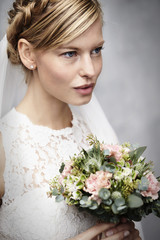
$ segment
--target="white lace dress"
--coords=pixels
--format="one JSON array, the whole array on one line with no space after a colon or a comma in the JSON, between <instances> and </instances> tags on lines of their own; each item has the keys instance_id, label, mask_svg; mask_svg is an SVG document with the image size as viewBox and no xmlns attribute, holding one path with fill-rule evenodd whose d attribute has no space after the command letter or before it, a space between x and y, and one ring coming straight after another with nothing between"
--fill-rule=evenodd
<instances>
[{"instance_id":1,"label":"white lace dress","mask_svg":"<svg viewBox=\"0 0 160 240\"><path fill-rule=\"evenodd\" d=\"M3 203L0 209L0 239L25 240L63 240L71 238L92 226L97 220L83 212L80 213L76 208L67 206L64 202L58 203L52 198L48 198L46 193L49 189L48 181L59 173L59 168L62 162L77 153L83 148L89 148L85 140L89 132L87 127L81 118L74 113L73 116L72 127L59 130L55 130L42 126L34 125L25 115L18 112L14 108L0 121L0 131L2 134L3 143L5 151L6 161L4 176L5 184L5 194L3 198Z\"/></svg>"}]
</instances>

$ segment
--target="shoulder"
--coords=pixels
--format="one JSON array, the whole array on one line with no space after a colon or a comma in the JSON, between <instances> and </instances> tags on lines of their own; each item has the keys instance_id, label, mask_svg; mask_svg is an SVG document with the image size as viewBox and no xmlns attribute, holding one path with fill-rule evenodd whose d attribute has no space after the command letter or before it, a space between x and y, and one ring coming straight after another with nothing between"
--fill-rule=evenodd
<instances>
[{"instance_id":1,"label":"shoulder","mask_svg":"<svg viewBox=\"0 0 160 240\"><path fill-rule=\"evenodd\" d=\"M3 140L4 150L7 143L8 146L8 141L10 140L13 133L14 133L14 135L16 130L17 132L20 127L21 123L23 123L23 120L21 120L15 109L16 108L12 108L11 110L0 119L0 131L3 137ZM7 137L10 136L10 138Z\"/></svg>"},{"instance_id":2,"label":"shoulder","mask_svg":"<svg viewBox=\"0 0 160 240\"><path fill-rule=\"evenodd\" d=\"M15 117L15 110L13 107L9 112L4 115L3 116L0 120L0 126L2 126L4 124L8 123L13 122L13 121Z\"/></svg>"}]
</instances>

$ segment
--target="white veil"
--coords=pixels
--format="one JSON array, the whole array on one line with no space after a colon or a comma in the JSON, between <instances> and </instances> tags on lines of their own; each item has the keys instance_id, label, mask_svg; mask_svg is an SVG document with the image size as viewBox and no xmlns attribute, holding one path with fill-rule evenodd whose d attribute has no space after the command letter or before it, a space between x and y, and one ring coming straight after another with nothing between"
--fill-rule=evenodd
<instances>
[{"instance_id":1,"label":"white veil","mask_svg":"<svg viewBox=\"0 0 160 240\"><path fill-rule=\"evenodd\" d=\"M0 42L0 69L1 67L0 76L0 118L4 115L15 106L18 104L23 97L26 91L26 85L24 79L24 74L20 67L14 66L8 61L7 52L6 53L7 44L7 40L5 35L4 37ZM117 143L118 141L115 133L108 121L103 111L94 94L93 95L92 100L86 105L79 107L70 107L81 114L83 118L86 122L90 129L92 133L97 136L99 140L108 143Z\"/></svg>"}]
</instances>

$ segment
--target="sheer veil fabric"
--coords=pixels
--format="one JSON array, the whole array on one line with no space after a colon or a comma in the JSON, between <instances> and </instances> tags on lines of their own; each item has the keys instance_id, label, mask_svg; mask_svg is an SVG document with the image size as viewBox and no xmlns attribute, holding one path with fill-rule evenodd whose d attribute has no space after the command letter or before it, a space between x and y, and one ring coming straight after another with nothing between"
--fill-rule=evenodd
<instances>
[{"instance_id":1,"label":"sheer veil fabric","mask_svg":"<svg viewBox=\"0 0 160 240\"><path fill-rule=\"evenodd\" d=\"M0 42L0 70L1 68L0 75L0 118L2 117L14 107L21 101L25 94L27 87L25 83L23 70L20 67L14 66L8 61L7 53L6 48L7 50L7 40L6 35ZM93 93L92 100L88 104L79 107L71 106L72 111L78 112L83 118L87 124L91 132L96 135L99 140L109 144L114 144L119 142L115 133L107 119L97 99ZM141 236L143 240L143 234L140 222L136 225L140 232Z\"/></svg>"}]
</instances>

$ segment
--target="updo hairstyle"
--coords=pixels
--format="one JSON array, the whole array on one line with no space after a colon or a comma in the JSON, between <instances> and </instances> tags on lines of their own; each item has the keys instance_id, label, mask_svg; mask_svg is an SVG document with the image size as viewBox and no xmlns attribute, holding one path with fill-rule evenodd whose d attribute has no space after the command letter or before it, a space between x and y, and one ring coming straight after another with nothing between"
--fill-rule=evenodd
<instances>
[{"instance_id":1,"label":"updo hairstyle","mask_svg":"<svg viewBox=\"0 0 160 240\"><path fill-rule=\"evenodd\" d=\"M61 45L71 41L88 29L91 24L95 22L99 17L102 18L102 13L100 5L98 0L16 0L13 4L13 9L8 12L9 17L8 21L9 25L7 32L8 46L7 53L8 51L8 57L13 64L22 64L23 68L27 74L31 71L23 65L20 59L18 49L18 43L19 39L23 38L27 40L31 44L34 49L43 49L56 48Z\"/></svg>"}]
</instances>

